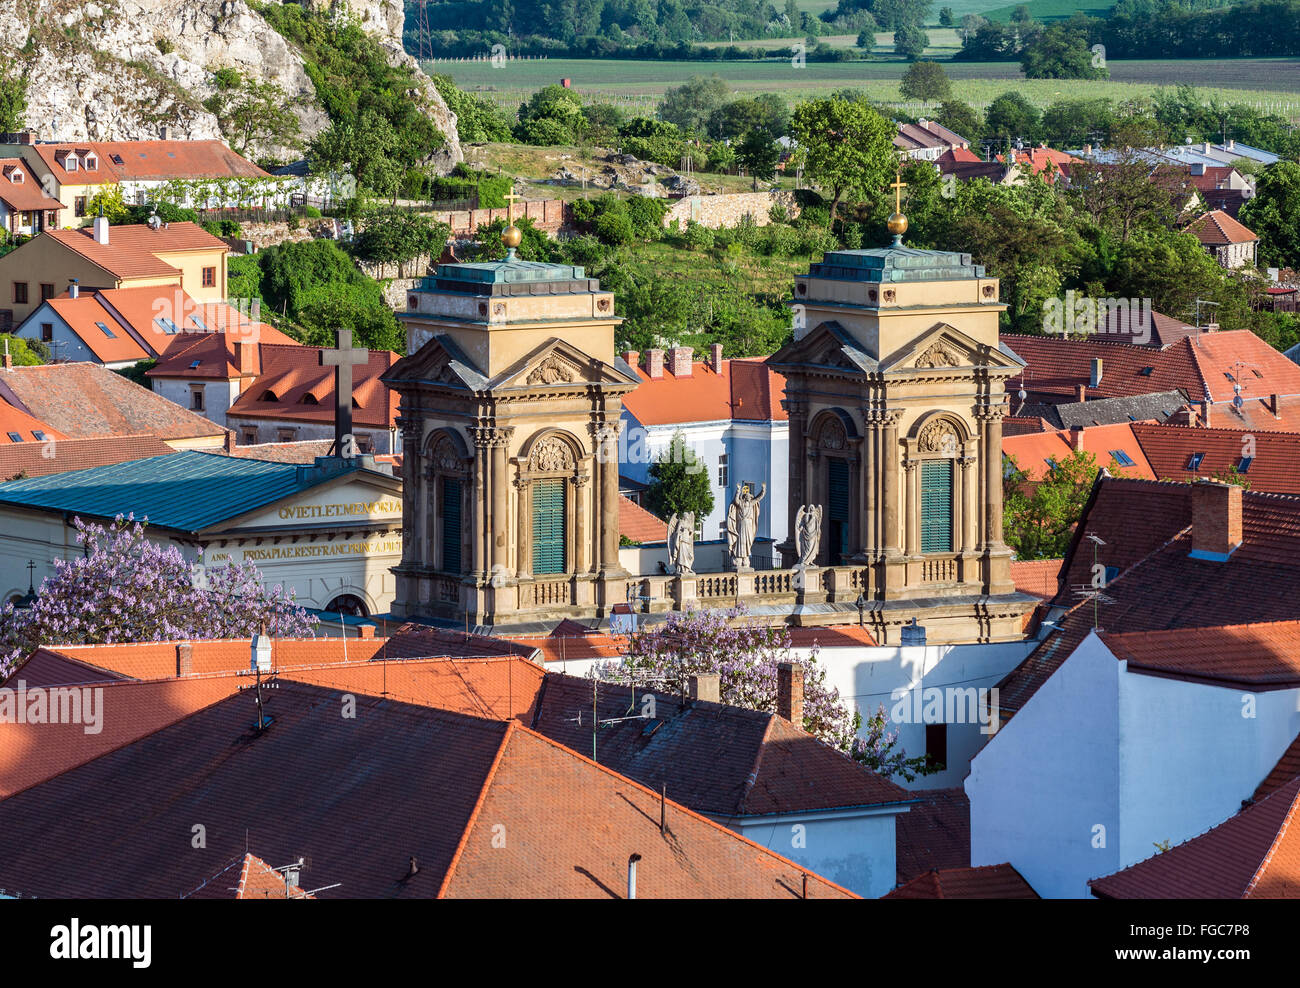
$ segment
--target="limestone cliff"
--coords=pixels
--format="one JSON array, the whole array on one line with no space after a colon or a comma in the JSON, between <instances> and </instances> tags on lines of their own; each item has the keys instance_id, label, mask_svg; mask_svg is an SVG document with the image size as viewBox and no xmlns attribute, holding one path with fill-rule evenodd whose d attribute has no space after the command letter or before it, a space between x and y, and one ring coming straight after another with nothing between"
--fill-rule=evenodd
<instances>
[{"instance_id":1,"label":"limestone cliff","mask_svg":"<svg viewBox=\"0 0 1300 988\"><path fill-rule=\"evenodd\" d=\"M329 126L299 52L243 0L0 0L0 59L27 77L27 126L42 139L151 139L166 125L173 137L222 138L217 119L201 105L214 91L213 72L231 67L247 78L270 83L283 90L307 139ZM419 68L401 47L403 11L401 0L304 0L304 6L352 16L378 41L392 63ZM448 142L437 163L443 171L461 159L454 117L429 80L420 74L422 93L416 94ZM252 150L273 157L290 157L288 148L264 147Z\"/></svg>"}]
</instances>

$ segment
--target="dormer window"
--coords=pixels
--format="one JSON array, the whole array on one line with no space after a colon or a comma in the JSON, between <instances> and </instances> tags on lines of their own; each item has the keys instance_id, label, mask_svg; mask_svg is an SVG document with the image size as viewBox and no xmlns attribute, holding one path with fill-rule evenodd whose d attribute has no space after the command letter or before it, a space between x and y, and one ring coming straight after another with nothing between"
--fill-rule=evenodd
<instances>
[{"instance_id":1,"label":"dormer window","mask_svg":"<svg viewBox=\"0 0 1300 988\"><path fill-rule=\"evenodd\" d=\"M270 402L278 402L278 398L272 390L268 389L262 395L260 400Z\"/></svg>"},{"instance_id":2,"label":"dormer window","mask_svg":"<svg viewBox=\"0 0 1300 988\"><path fill-rule=\"evenodd\" d=\"M304 394L301 400L304 405L318 405L319 403L315 395L314 395L309 392Z\"/></svg>"},{"instance_id":3,"label":"dormer window","mask_svg":"<svg viewBox=\"0 0 1300 988\"><path fill-rule=\"evenodd\" d=\"M24 175L22 171L18 170L14 170L10 176L10 180L14 185L23 184L24 180Z\"/></svg>"},{"instance_id":4,"label":"dormer window","mask_svg":"<svg viewBox=\"0 0 1300 988\"><path fill-rule=\"evenodd\" d=\"M173 335L178 332L178 328L170 318L164 317L157 317L154 321L161 331L168 335Z\"/></svg>"},{"instance_id":5,"label":"dormer window","mask_svg":"<svg viewBox=\"0 0 1300 988\"><path fill-rule=\"evenodd\" d=\"M121 155L115 153L110 155L111 160L117 165L121 165L124 163Z\"/></svg>"},{"instance_id":6,"label":"dormer window","mask_svg":"<svg viewBox=\"0 0 1300 988\"><path fill-rule=\"evenodd\" d=\"M70 173L77 171L78 163L76 157L69 154L64 160L63 164L66 171Z\"/></svg>"},{"instance_id":7,"label":"dormer window","mask_svg":"<svg viewBox=\"0 0 1300 988\"><path fill-rule=\"evenodd\" d=\"M84 164L84 167L88 170L97 170L97 158L92 155L86 157Z\"/></svg>"}]
</instances>

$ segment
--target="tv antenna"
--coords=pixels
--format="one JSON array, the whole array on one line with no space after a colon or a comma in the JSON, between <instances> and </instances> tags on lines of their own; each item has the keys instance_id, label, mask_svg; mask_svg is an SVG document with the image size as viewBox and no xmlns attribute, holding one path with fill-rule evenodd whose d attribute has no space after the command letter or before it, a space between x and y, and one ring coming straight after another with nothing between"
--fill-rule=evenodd
<instances>
[{"instance_id":1,"label":"tv antenna","mask_svg":"<svg viewBox=\"0 0 1300 988\"><path fill-rule=\"evenodd\" d=\"M1101 587L1090 584L1078 585L1072 588L1074 593L1083 603L1090 599L1093 604L1093 632L1099 632L1103 630L1099 625L1099 617L1098 608L1100 604L1111 604L1116 603L1115 599L1104 592L1106 581L1104 568ZM1108 544L1094 533L1089 533L1084 537L1093 543L1093 573L1096 574L1100 565L1098 557L1099 547Z\"/></svg>"}]
</instances>

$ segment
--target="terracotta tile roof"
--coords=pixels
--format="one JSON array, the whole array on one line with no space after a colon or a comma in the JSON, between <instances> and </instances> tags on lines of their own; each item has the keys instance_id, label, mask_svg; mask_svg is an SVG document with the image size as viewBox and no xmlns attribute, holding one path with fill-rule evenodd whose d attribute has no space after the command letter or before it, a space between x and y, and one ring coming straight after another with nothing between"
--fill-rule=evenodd
<instances>
[{"instance_id":1,"label":"terracotta tile roof","mask_svg":"<svg viewBox=\"0 0 1300 988\"><path fill-rule=\"evenodd\" d=\"M1063 559L1043 559L1041 560L1013 560L1010 565L1011 576L1017 591L1037 597L1043 600L1050 600L1058 594L1058 581L1063 563Z\"/></svg>"},{"instance_id":2,"label":"terracotta tile roof","mask_svg":"<svg viewBox=\"0 0 1300 988\"><path fill-rule=\"evenodd\" d=\"M1003 433L1004 437L1047 432L1052 428L1047 421L1038 416L1005 416L1003 420Z\"/></svg>"},{"instance_id":3,"label":"terracotta tile roof","mask_svg":"<svg viewBox=\"0 0 1300 988\"><path fill-rule=\"evenodd\" d=\"M1259 239L1255 234L1235 219L1223 211L1217 209L1196 218L1187 226L1188 231L1194 234L1202 244L1209 246L1221 246L1230 244L1251 242Z\"/></svg>"},{"instance_id":4,"label":"terracotta tile roof","mask_svg":"<svg viewBox=\"0 0 1300 988\"><path fill-rule=\"evenodd\" d=\"M627 538L634 542L641 543L665 542L667 538L667 523L625 496L620 496L619 505L619 528L620 536Z\"/></svg>"},{"instance_id":5,"label":"terracotta tile roof","mask_svg":"<svg viewBox=\"0 0 1300 988\"><path fill-rule=\"evenodd\" d=\"M1159 312L1151 310L1149 320L1139 320L1139 314L1131 311L1127 312L1117 308L1105 310L1096 331L1084 338L1100 342L1128 343L1151 347L1163 347L1184 338L1204 335L1201 329Z\"/></svg>"},{"instance_id":6,"label":"terracotta tile roof","mask_svg":"<svg viewBox=\"0 0 1300 988\"><path fill-rule=\"evenodd\" d=\"M1108 579L1105 591L1111 602L1098 607L1100 623L1111 634L1289 621L1295 617L1295 596L1300 587L1300 498L1248 491L1242 497L1243 542L1225 563L1189 558L1192 484L1103 478L1095 488L1066 556L1064 588L1055 602L1072 608L1060 619L1060 630L1050 634L1021 664L999 683L1000 710L1004 719L1014 715L1087 636L1093 626L1093 605L1076 594L1072 588L1091 584L1092 542L1082 541L1084 534L1096 534L1106 542L1096 550L1098 561L1117 573Z\"/></svg>"},{"instance_id":7,"label":"terracotta tile roof","mask_svg":"<svg viewBox=\"0 0 1300 988\"><path fill-rule=\"evenodd\" d=\"M1217 166L1205 165L1202 174L1192 173L1190 164L1181 169L1186 173L1188 181L1201 192L1216 190L1224 187L1236 170L1232 165L1223 165Z\"/></svg>"},{"instance_id":8,"label":"terracotta tile roof","mask_svg":"<svg viewBox=\"0 0 1300 988\"><path fill-rule=\"evenodd\" d=\"M1106 467L1123 476L1151 479L1155 476L1129 423L1082 428L1080 438L1083 451L1092 454L1099 466ZM1052 470L1050 462L1059 462L1073 454L1075 450L1072 434L1066 430L1044 433L1032 433L1003 437L1003 455L1014 458L1018 467L1027 472L1031 481L1042 481ZM1126 455L1132 463L1124 464L1116 452ZM1112 459L1116 461L1117 467L1111 467Z\"/></svg>"},{"instance_id":9,"label":"terracotta tile roof","mask_svg":"<svg viewBox=\"0 0 1300 988\"><path fill-rule=\"evenodd\" d=\"M92 142L73 142L69 143L42 143L31 145L30 149L38 156L60 184L85 185L116 184L117 178L106 156L102 156ZM70 153L78 163L75 171L68 171L65 167L65 161ZM95 168L86 168L88 158L94 158Z\"/></svg>"},{"instance_id":10,"label":"terracotta tile roof","mask_svg":"<svg viewBox=\"0 0 1300 988\"><path fill-rule=\"evenodd\" d=\"M1232 403L1236 373L1240 373L1247 395L1300 395L1300 368L1247 329L1205 333L1181 339L1160 349L1098 339L1066 340L1055 337L1002 334L999 338L1028 363L1023 375L1007 385L1009 389L1022 388L1035 395L1067 395L1075 399L1079 384L1089 385L1092 359L1102 359L1102 380L1096 388L1088 387L1088 398L1128 396L1181 389L1196 403L1208 392L1215 403Z\"/></svg>"},{"instance_id":11,"label":"terracotta tile roof","mask_svg":"<svg viewBox=\"0 0 1300 988\"><path fill-rule=\"evenodd\" d=\"M983 159L967 148L955 147L947 150L936 159L936 164L941 166L963 163L983 163Z\"/></svg>"},{"instance_id":12,"label":"terracotta tile roof","mask_svg":"<svg viewBox=\"0 0 1300 988\"><path fill-rule=\"evenodd\" d=\"M1256 692L1300 687L1300 621L1278 621L1250 624L1137 631L1124 633L1100 632L1099 636L1116 658L1127 662L1129 670L1152 674L1220 684Z\"/></svg>"},{"instance_id":13,"label":"terracotta tile roof","mask_svg":"<svg viewBox=\"0 0 1300 988\"><path fill-rule=\"evenodd\" d=\"M1183 899L1300 899L1300 818L1296 815L1300 802L1300 777L1295 779L1205 833L1111 875L1088 881L1094 895L1100 898Z\"/></svg>"},{"instance_id":14,"label":"terracotta tile roof","mask_svg":"<svg viewBox=\"0 0 1300 988\"><path fill-rule=\"evenodd\" d=\"M0 399L0 450L7 446L40 443L45 439L66 439L66 435L6 401ZM11 437L11 433L19 435L17 441Z\"/></svg>"},{"instance_id":15,"label":"terracotta tile roof","mask_svg":"<svg viewBox=\"0 0 1300 988\"><path fill-rule=\"evenodd\" d=\"M572 626L572 622L566 622L567 626L559 627L549 635L515 635L509 640L517 647L536 649L535 660L548 664L557 663L562 667L564 662L594 659L617 659L623 655L627 647L627 640L622 637Z\"/></svg>"},{"instance_id":16,"label":"terracotta tile roof","mask_svg":"<svg viewBox=\"0 0 1300 988\"><path fill-rule=\"evenodd\" d=\"M246 178L269 177L267 173L233 151L219 140L156 140L140 141L95 142L94 146L103 160L109 164L119 181L138 180L213 178Z\"/></svg>"},{"instance_id":17,"label":"terracotta tile roof","mask_svg":"<svg viewBox=\"0 0 1300 988\"><path fill-rule=\"evenodd\" d=\"M45 303L72 331L102 363L140 362L153 356L103 305L96 294L86 294L74 299L64 297L48 299ZM38 307L29 318L32 323L44 322L44 313Z\"/></svg>"},{"instance_id":18,"label":"terracotta tile roof","mask_svg":"<svg viewBox=\"0 0 1300 988\"><path fill-rule=\"evenodd\" d=\"M655 693L656 715L652 721L624 720L603 724L596 739L596 761L655 790L664 785L670 797L708 815L738 816L899 803L911 798L903 788L872 772L771 713ZM575 751L592 751L592 680L549 672L532 727ZM595 713L602 721L625 717L633 698L632 688L603 682L598 688ZM587 715L580 725L576 719L580 711Z\"/></svg>"},{"instance_id":19,"label":"terracotta tile roof","mask_svg":"<svg viewBox=\"0 0 1300 988\"><path fill-rule=\"evenodd\" d=\"M1277 762L1257 788L1252 797L1252 802L1257 802L1288 783L1300 775L1300 735L1297 735Z\"/></svg>"},{"instance_id":20,"label":"terracotta tile roof","mask_svg":"<svg viewBox=\"0 0 1300 988\"><path fill-rule=\"evenodd\" d=\"M1026 150L1017 150L1013 152L1013 159L1016 164L1029 165L1035 175L1046 171L1051 182L1061 170L1061 166L1072 164L1078 160L1068 154L1046 147L1038 147ZM998 162L1005 162L1005 156L1001 154L995 156Z\"/></svg>"},{"instance_id":21,"label":"terracotta tile roof","mask_svg":"<svg viewBox=\"0 0 1300 988\"><path fill-rule=\"evenodd\" d=\"M808 648L815 645L823 649L846 647L877 647L879 644L865 628L850 624L831 626L795 626L783 629L789 636L793 648Z\"/></svg>"},{"instance_id":22,"label":"terracotta tile roof","mask_svg":"<svg viewBox=\"0 0 1300 988\"><path fill-rule=\"evenodd\" d=\"M643 367L633 366L642 383L623 398L624 407L644 426L697 422L737 420L754 421L788 421L788 415L779 405L784 393L784 377L769 369L761 358L723 360L721 373L715 373L707 362L693 362L691 374L677 377L671 371L666 360L662 378L650 378Z\"/></svg>"},{"instance_id":23,"label":"terracotta tile roof","mask_svg":"<svg viewBox=\"0 0 1300 988\"><path fill-rule=\"evenodd\" d=\"M317 457L328 455L334 443L332 439L278 443L266 443L238 446L230 451L230 455L276 462L312 464Z\"/></svg>"},{"instance_id":24,"label":"terracotta tile roof","mask_svg":"<svg viewBox=\"0 0 1300 988\"><path fill-rule=\"evenodd\" d=\"M1006 863L996 865L935 870L925 873L882 897L886 899L1036 899L1040 898L1012 865Z\"/></svg>"},{"instance_id":25,"label":"terracotta tile roof","mask_svg":"<svg viewBox=\"0 0 1300 988\"><path fill-rule=\"evenodd\" d=\"M1190 480L1198 477L1211 478L1245 466L1244 476L1253 490L1300 495L1300 433L1263 431L1244 429L1139 424L1133 426L1133 430L1156 476L1163 480ZM1249 463L1244 463L1244 453L1249 447L1254 451ZM1189 467L1197 454L1201 457L1195 469Z\"/></svg>"},{"instance_id":26,"label":"terracotta tile roof","mask_svg":"<svg viewBox=\"0 0 1300 988\"><path fill-rule=\"evenodd\" d=\"M109 230L109 244L101 244L94 239L92 228L47 231L40 236L50 236L118 279L179 277L179 269L158 257L158 253L186 252L203 250L229 253L230 247L192 222L177 222L153 230L144 224L111 226Z\"/></svg>"},{"instance_id":27,"label":"terracotta tile roof","mask_svg":"<svg viewBox=\"0 0 1300 988\"><path fill-rule=\"evenodd\" d=\"M407 623L400 626L390 637L384 655L394 658L404 658L440 656L472 658L477 657L506 656L533 657L537 650L534 645L518 643L510 639L445 629L414 623Z\"/></svg>"},{"instance_id":28,"label":"terracotta tile roof","mask_svg":"<svg viewBox=\"0 0 1300 988\"><path fill-rule=\"evenodd\" d=\"M227 411L230 419L271 419L297 422L334 423L334 367L320 365L321 348L296 345L263 344L260 350L262 372L241 394ZM391 351L371 350L368 365L353 367L354 424L374 428L395 428L399 396L379 379L400 357Z\"/></svg>"},{"instance_id":29,"label":"terracotta tile roof","mask_svg":"<svg viewBox=\"0 0 1300 988\"><path fill-rule=\"evenodd\" d=\"M896 878L899 886L934 869L952 869L968 867L970 862L970 802L962 786L952 788L911 791L911 795L920 801L910 807L908 812L895 818L896 842Z\"/></svg>"},{"instance_id":30,"label":"terracotta tile roof","mask_svg":"<svg viewBox=\"0 0 1300 988\"><path fill-rule=\"evenodd\" d=\"M235 899L310 899L316 897L309 894L296 884L287 886L283 875L261 859L251 854L245 854L241 865L238 882L235 892Z\"/></svg>"},{"instance_id":31,"label":"terracotta tile roof","mask_svg":"<svg viewBox=\"0 0 1300 988\"><path fill-rule=\"evenodd\" d=\"M221 304L195 305L195 312L186 314L186 325L192 325L191 317L197 315L208 330L195 329L167 337L165 355L146 373L149 377L191 380L235 380L241 377L255 377L262 365L261 345L301 347L299 343L274 327L245 318L234 308ZM240 375L236 347L241 344L258 346L253 372Z\"/></svg>"},{"instance_id":32,"label":"terracotta tile roof","mask_svg":"<svg viewBox=\"0 0 1300 988\"><path fill-rule=\"evenodd\" d=\"M246 695L229 697L0 802L0 826L8 837L0 885L30 896L173 898L205 886L220 895L213 878L244 854L245 839L254 839L264 862L310 858L305 885L339 885L325 897L542 896L622 897L629 851L642 854L637 893L643 897L800 897L805 870L669 800L665 803L668 835L659 834L659 796L518 725L355 694L356 718L338 716L346 694L281 678L266 700L271 727L257 734ZM194 820L206 821L208 845L198 852L164 836L188 830ZM847 897L849 892L810 874L809 895ZM498 846L499 823L509 835L504 848ZM143 816L138 808L146 798L153 809Z\"/></svg>"},{"instance_id":33,"label":"terracotta tile roof","mask_svg":"<svg viewBox=\"0 0 1300 988\"><path fill-rule=\"evenodd\" d=\"M623 898L626 894L628 852L638 853L637 898L801 898L806 893L809 898L852 898L852 893L660 795L526 729L511 729L439 895L446 898L531 897L560 898ZM502 825L510 836L503 847L494 837ZM659 833L661 802L665 808L666 834ZM576 821L599 821L599 826L574 825ZM540 789L555 795L539 798Z\"/></svg>"},{"instance_id":34,"label":"terracotta tile roof","mask_svg":"<svg viewBox=\"0 0 1300 988\"><path fill-rule=\"evenodd\" d=\"M207 419L172 402L97 364L86 361L60 364L17 367L3 377L3 382L29 413L73 438L152 435L164 440L179 440L226 435L226 430Z\"/></svg>"},{"instance_id":35,"label":"terracotta tile roof","mask_svg":"<svg viewBox=\"0 0 1300 988\"><path fill-rule=\"evenodd\" d=\"M0 197L12 210L23 211L57 211L64 208L61 202L46 195L43 190L41 182L31 173L25 162L18 158L0 158Z\"/></svg>"},{"instance_id":36,"label":"terracotta tile roof","mask_svg":"<svg viewBox=\"0 0 1300 988\"><path fill-rule=\"evenodd\" d=\"M154 435L138 435L63 439L59 439L52 448L53 456L45 456L45 444L40 442L0 443L0 481L14 479L19 476L34 477L67 472L174 453L174 449Z\"/></svg>"}]
</instances>

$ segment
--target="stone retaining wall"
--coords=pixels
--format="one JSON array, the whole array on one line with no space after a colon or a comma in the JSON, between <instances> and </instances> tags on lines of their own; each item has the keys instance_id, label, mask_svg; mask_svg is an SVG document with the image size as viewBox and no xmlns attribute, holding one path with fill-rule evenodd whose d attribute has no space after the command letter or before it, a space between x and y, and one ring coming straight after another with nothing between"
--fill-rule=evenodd
<instances>
[{"instance_id":1,"label":"stone retaining wall","mask_svg":"<svg viewBox=\"0 0 1300 988\"><path fill-rule=\"evenodd\" d=\"M770 211L773 205L779 204L785 207L792 219L798 215L800 210L793 193L789 191L761 192L695 196L683 198L670 207L664 218L664 225L668 227L675 219L683 227L691 220L713 229L737 226L745 215L751 215L756 226L770 224Z\"/></svg>"}]
</instances>

